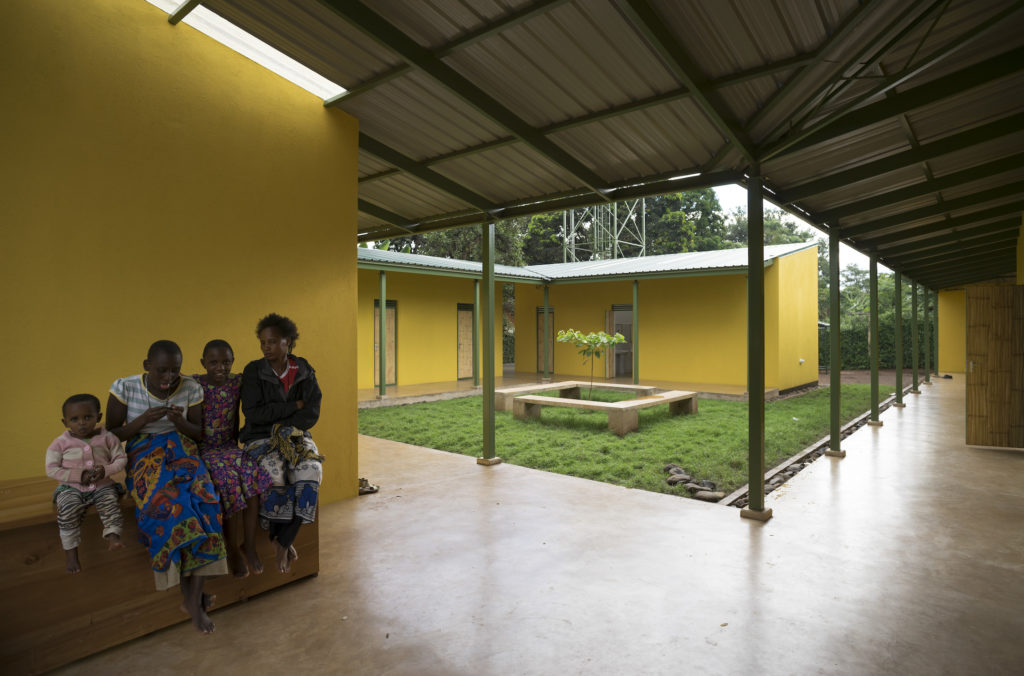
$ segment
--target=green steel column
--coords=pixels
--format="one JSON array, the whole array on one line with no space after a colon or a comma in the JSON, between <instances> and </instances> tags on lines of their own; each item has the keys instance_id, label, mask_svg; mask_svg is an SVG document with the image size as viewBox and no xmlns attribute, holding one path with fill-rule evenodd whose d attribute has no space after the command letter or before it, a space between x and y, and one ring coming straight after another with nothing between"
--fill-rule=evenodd
<instances>
[{"instance_id":1,"label":"green steel column","mask_svg":"<svg viewBox=\"0 0 1024 676\"><path fill-rule=\"evenodd\" d=\"M771 518L773 511L764 507L765 439L764 415L765 371L764 267L764 230L762 184L759 166L751 166L747 187L748 205L748 312L747 316L748 332L748 373L747 377L748 409L748 507L740 511L742 517L765 521Z\"/></svg>"},{"instance_id":2,"label":"green steel column","mask_svg":"<svg viewBox=\"0 0 1024 676\"><path fill-rule=\"evenodd\" d=\"M912 376L912 386L911 393L920 395L918 376L919 344L918 317L918 303L917 282L913 281L911 286L912 290L912 319L911 323L912 337L912 356L911 360Z\"/></svg>"},{"instance_id":3,"label":"green steel column","mask_svg":"<svg viewBox=\"0 0 1024 676\"><path fill-rule=\"evenodd\" d=\"M544 292L543 300L544 304L543 315L543 364L544 368L543 373L543 381L550 381L551 375L550 370L551 359L549 341L550 330L549 307L549 285L545 284L543 288Z\"/></svg>"},{"instance_id":4,"label":"green steel column","mask_svg":"<svg viewBox=\"0 0 1024 676\"><path fill-rule=\"evenodd\" d=\"M632 332L633 368L633 380L634 384L639 384L639 361L638 340L639 336L638 319L638 280L633 280L633 287L632 324Z\"/></svg>"},{"instance_id":5,"label":"green steel column","mask_svg":"<svg viewBox=\"0 0 1024 676\"><path fill-rule=\"evenodd\" d=\"M924 305L923 312L924 334L923 338L924 346L924 384L931 385L930 373L931 369L931 327L930 314L931 292L926 286L923 290L923 295Z\"/></svg>"},{"instance_id":6,"label":"green steel column","mask_svg":"<svg viewBox=\"0 0 1024 676\"><path fill-rule=\"evenodd\" d=\"M936 289L933 293L934 328L933 335L933 348L934 360L932 366L932 373L937 377L939 374L938 364L939 356L938 352L939 342L938 321L939 323L938 310L938 292Z\"/></svg>"},{"instance_id":7,"label":"green steel column","mask_svg":"<svg viewBox=\"0 0 1024 676\"><path fill-rule=\"evenodd\" d=\"M869 260L869 303L870 307L869 346L871 400L870 417L868 424L874 426L881 426L882 422L879 419L879 333L878 306L878 287L877 256L871 256Z\"/></svg>"},{"instance_id":8,"label":"green steel column","mask_svg":"<svg viewBox=\"0 0 1024 676\"><path fill-rule=\"evenodd\" d=\"M379 271L379 306L378 361L379 375L378 398L386 398L386 306L386 271Z\"/></svg>"},{"instance_id":9,"label":"green steel column","mask_svg":"<svg viewBox=\"0 0 1024 676\"><path fill-rule=\"evenodd\" d=\"M472 320L473 324L472 340L473 364L473 375L474 387L480 387L481 383L480 378L480 344L479 340L480 300L480 280L474 280L474 295L473 316Z\"/></svg>"},{"instance_id":10,"label":"green steel column","mask_svg":"<svg viewBox=\"0 0 1024 676\"><path fill-rule=\"evenodd\" d=\"M841 374L840 307L839 228L837 223L831 223L829 229L829 247L830 335L830 442L826 455L837 457L845 457L845 452L841 448Z\"/></svg>"},{"instance_id":11,"label":"green steel column","mask_svg":"<svg viewBox=\"0 0 1024 676\"><path fill-rule=\"evenodd\" d=\"M900 408L905 407L903 400L903 368L904 364L903 345L903 323L902 300L902 274L897 270L894 275L895 299L894 313L895 317L895 342L894 349L895 353L896 385L896 398L894 406Z\"/></svg>"},{"instance_id":12,"label":"green steel column","mask_svg":"<svg viewBox=\"0 0 1024 676\"><path fill-rule=\"evenodd\" d=\"M494 365L495 343L494 327L495 319L494 236L494 224L482 224L482 280L483 292L482 296L483 334L483 345L481 363L483 374L482 396L483 400L483 456L476 459L479 464L492 465L502 461L495 454L495 412L494 408L495 394L495 380Z\"/></svg>"}]
</instances>

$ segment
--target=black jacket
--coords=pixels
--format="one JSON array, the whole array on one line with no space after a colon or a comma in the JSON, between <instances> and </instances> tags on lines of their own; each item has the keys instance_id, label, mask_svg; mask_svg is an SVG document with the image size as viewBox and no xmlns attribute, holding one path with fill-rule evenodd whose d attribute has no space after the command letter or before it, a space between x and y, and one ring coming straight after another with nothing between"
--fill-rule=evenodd
<instances>
[{"instance_id":1,"label":"black jacket","mask_svg":"<svg viewBox=\"0 0 1024 676\"><path fill-rule=\"evenodd\" d=\"M286 395L283 386L266 359L253 360L243 369L241 389L241 410L245 417L245 424L239 435L240 441L245 442L269 437L274 424L290 425L303 430L310 430L317 422L319 418L322 396L313 367L304 359L291 354L299 366L294 383ZM304 403L303 409L298 409L295 402L301 399Z\"/></svg>"}]
</instances>

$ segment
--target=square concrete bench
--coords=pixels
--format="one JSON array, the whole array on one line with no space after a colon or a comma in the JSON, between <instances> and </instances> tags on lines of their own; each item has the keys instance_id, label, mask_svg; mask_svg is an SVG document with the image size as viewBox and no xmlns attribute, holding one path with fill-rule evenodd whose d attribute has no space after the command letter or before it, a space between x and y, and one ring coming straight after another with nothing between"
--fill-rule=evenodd
<instances>
[{"instance_id":1,"label":"square concrete bench","mask_svg":"<svg viewBox=\"0 0 1024 676\"><path fill-rule=\"evenodd\" d=\"M521 395L531 393L558 392L560 397L572 399L580 398L581 390L592 387L589 382L579 381L561 381L550 383L536 383L499 389L495 389L495 411L512 411L514 398ZM593 384L593 389L634 393L639 396L645 396L653 394L657 388L652 386L598 382Z\"/></svg>"},{"instance_id":2,"label":"square concrete bench","mask_svg":"<svg viewBox=\"0 0 1024 676\"><path fill-rule=\"evenodd\" d=\"M83 571L74 575L67 572L51 497L58 483L46 477L0 481L0 593L8 610L0 637L0 659L5 673L21 674L41 673L162 628L190 620L179 608L181 596L177 588L156 592L149 557L137 538L134 504L128 496L122 499L124 549L108 552L95 508L88 509L82 527L82 542L78 549ZM275 571L274 552L265 532L258 531L258 550L266 572L241 579L228 575L209 579L205 591L217 596L212 620L219 621L216 610L304 577L317 575L319 570L318 523L303 526L294 544L300 556L286 575ZM234 532L242 533L240 521Z\"/></svg>"},{"instance_id":3,"label":"square concrete bench","mask_svg":"<svg viewBox=\"0 0 1024 676\"><path fill-rule=\"evenodd\" d=\"M607 412L609 430L618 435L622 436L639 428L638 410L668 403L671 415L697 413L698 407L697 393L689 391L677 391L673 390L636 399L617 402L605 402L532 395L519 396L514 399L513 414L518 419L540 418L542 406L550 406Z\"/></svg>"}]
</instances>

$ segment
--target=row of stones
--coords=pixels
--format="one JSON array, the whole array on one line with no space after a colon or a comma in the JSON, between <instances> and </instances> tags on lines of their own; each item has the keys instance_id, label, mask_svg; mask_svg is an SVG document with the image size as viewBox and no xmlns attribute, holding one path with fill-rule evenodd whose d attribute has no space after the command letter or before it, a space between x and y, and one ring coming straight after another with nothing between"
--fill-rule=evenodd
<instances>
[{"instance_id":1,"label":"row of stones","mask_svg":"<svg viewBox=\"0 0 1024 676\"><path fill-rule=\"evenodd\" d=\"M715 483L709 480L696 480L680 466L671 463L664 466L664 471L668 473L667 483L672 486L682 485L685 489L689 490L692 498L715 503L725 497L725 493L715 490L717 487Z\"/></svg>"}]
</instances>

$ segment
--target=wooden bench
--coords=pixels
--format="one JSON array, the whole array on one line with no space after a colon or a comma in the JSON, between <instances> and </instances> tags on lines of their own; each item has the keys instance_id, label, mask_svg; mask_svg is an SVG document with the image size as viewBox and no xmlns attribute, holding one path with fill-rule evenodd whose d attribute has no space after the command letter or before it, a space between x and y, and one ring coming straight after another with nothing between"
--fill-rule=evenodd
<instances>
[{"instance_id":1,"label":"wooden bench","mask_svg":"<svg viewBox=\"0 0 1024 676\"><path fill-rule=\"evenodd\" d=\"M42 673L107 648L189 619L179 608L181 596L177 588L162 592L156 591L146 549L138 543L133 504L129 498L123 498L124 527L122 538L126 548L108 552L96 510L90 507L82 525L82 541L78 551L83 570L77 574L67 573L51 498L56 482L43 478L0 481L0 594L5 608L0 627L0 658L5 674ZM287 583L319 573L318 524L303 526L295 543L299 556L287 575L275 571L273 549L264 532L259 532L259 551L266 573L240 580L230 575L209 579L206 591L217 596L212 619L218 621L216 610ZM241 534L241 520L234 532Z\"/></svg>"},{"instance_id":2,"label":"wooden bench","mask_svg":"<svg viewBox=\"0 0 1024 676\"><path fill-rule=\"evenodd\" d=\"M590 382L578 381L562 381L551 383L539 383L496 389L495 394L495 411L513 411L513 399L522 394L558 391L559 395L564 398L579 399L582 389L591 388ZM639 396L645 396L653 394L657 388L652 386L599 382L593 383L593 389L598 389L633 393Z\"/></svg>"},{"instance_id":3,"label":"wooden bench","mask_svg":"<svg viewBox=\"0 0 1024 676\"><path fill-rule=\"evenodd\" d=\"M542 406L551 406L602 411L607 412L609 430L620 436L639 429L638 410L668 403L671 416L686 413L692 414L698 411L697 392L672 390L636 399L614 402L591 401L534 395L521 396L514 399L513 413L515 418L524 419L533 418L539 420Z\"/></svg>"}]
</instances>

